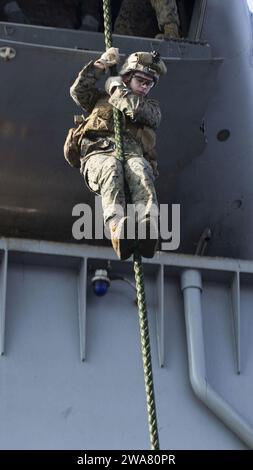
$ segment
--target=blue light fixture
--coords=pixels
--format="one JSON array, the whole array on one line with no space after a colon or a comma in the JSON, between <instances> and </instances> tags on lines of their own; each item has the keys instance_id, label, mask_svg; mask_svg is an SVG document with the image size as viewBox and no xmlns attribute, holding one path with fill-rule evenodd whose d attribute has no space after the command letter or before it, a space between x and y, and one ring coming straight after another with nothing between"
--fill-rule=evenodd
<instances>
[{"instance_id":1,"label":"blue light fixture","mask_svg":"<svg viewBox=\"0 0 253 470\"><path fill-rule=\"evenodd\" d=\"M93 290L96 296L104 296L107 292L110 285L110 280L108 276L107 270L103 269L97 269L93 278L92 279Z\"/></svg>"}]
</instances>

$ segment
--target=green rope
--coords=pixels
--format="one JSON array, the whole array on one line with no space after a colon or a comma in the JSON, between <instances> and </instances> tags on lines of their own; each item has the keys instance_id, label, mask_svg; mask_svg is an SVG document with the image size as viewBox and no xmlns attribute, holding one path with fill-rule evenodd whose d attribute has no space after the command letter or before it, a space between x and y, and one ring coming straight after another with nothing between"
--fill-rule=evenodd
<instances>
[{"instance_id":1,"label":"green rope","mask_svg":"<svg viewBox=\"0 0 253 470\"><path fill-rule=\"evenodd\" d=\"M116 146L117 158L123 162L124 160L123 138L122 137L122 113L114 107L113 108L114 129L115 135L115 142ZM104 30L105 42L106 50L112 47L112 38L111 15L110 0L103 0L103 4L104 26ZM116 75L117 71L115 66L110 69L111 75ZM124 165L123 170L124 172Z\"/></svg>"},{"instance_id":2,"label":"green rope","mask_svg":"<svg viewBox=\"0 0 253 470\"><path fill-rule=\"evenodd\" d=\"M158 432L156 411L154 390L153 381L152 365L150 345L148 320L146 303L144 281L143 268L140 255L137 250L134 254L134 267L137 296L139 319L143 365L146 395L148 416L151 450L159 450L159 439Z\"/></svg>"},{"instance_id":3,"label":"green rope","mask_svg":"<svg viewBox=\"0 0 253 470\"><path fill-rule=\"evenodd\" d=\"M141 256L137 249L134 254L134 267L137 296L139 320L141 343L143 365L146 395L149 427L151 448L153 450L159 450L159 441L157 423L155 400L154 392L152 366L150 346L148 321L145 294L145 288ZM120 111L113 107L114 126L116 147L117 151L117 156L124 164L124 156L122 132L122 116ZM110 0L103 0L104 24L105 45L107 49L112 47L112 36ZM114 67L112 71L112 75L116 74L116 67Z\"/></svg>"}]
</instances>

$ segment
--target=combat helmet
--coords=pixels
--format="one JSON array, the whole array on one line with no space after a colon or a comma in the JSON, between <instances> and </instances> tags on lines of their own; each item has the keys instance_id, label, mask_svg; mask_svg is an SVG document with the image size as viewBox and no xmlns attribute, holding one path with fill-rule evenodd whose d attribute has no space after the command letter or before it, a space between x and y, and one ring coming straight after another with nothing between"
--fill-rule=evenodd
<instances>
[{"instance_id":1,"label":"combat helmet","mask_svg":"<svg viewBox=\"0 0 253 470\"><path fill-rule=\"evenodd\" d=\"M160 75L166 74L167 70L166 66L164 62L161 58L159 53L155 51L151 52L135 52L128 56L121 69L119 73L122 76L131 72L140 71L149 75L154 79L155 83L158 81Z\"/></svg>"}]
</instances>

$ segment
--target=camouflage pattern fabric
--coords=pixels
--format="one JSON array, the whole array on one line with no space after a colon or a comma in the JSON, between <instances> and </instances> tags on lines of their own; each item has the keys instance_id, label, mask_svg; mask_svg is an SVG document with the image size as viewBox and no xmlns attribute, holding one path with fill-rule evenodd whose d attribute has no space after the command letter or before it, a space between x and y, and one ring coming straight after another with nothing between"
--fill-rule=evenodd
<instances>
[{"instance_id":1,"label":"camouflage pattern fabric","mask_svg":"<svg viewBox=\"0 0 253 470\"><path fill-rule=\"evenodd\" d=\"M150 0L151 2L152 7L155 9L158 23L160 29L162 30L164 25L167 24L171 24L171 23L175 24L179 27L180 22L179 20L178 11L177 7L176 0Z\"/></svg>"},{"instance_id":2,"label":"camouflage pattern fabric","mask_svg":"<svg viewBox=\"0 0 253 470\"><path fill-rule=\"evenodd\" d=\"M89 188L93 191L102 196L102 203L105 225L111 218L121 219L126 206L126 201L124 187L124 178L122 164L119 160L109 154L91 155L85 166L84 176ZM131 196L131 201L139 211L140 220L149 215L152 205L157 206L157 199L154 184L154 177L152 169L149 163L142 157L130 154L125 157L125 177Z\"/></svg>"},{"instance_id":3,"label":"camouflage pattern fabric","mask_svg":"<svg viewBox=\"0 0 253 470\"><path fill-rule=\"evenodd\" d=\"M105 92L97 87L96 83L104 73L103 71L99 69L94 67L94 61L90 61L79 73L75 81L70 89L70 94L76 104L80 106L89 113L92 111L96 103L101 97L105 95Z\"/></svg>"},{"instance_id":4,"label":"camouflage pattern fabric","mask_svg":"<svg viewBox=\"0 0 253 470\"><path fill-rule=\"evenodd\" d=\"M101 130L112 130L113 128L108 121L108 119L112 119L112 112L109 112L112 105L124 113L125 116L140 126L146 125L154 129L155 129L159 126L161 119L161 113L159 104L157 100L142 97L135 95L124 85L116 87L110 98L103 90L99 89L96 85L97 80L103 75L103 71L96 68L93 61L90 61L80 72L72 87L71 85L70 92L71 96L76 103L89 113L93 110L96 104L102 98L104 102L104 97L107 96L107 100L109 104L107 110L104 105L100 113L98 112L98 117L108 125ZM94 130L98 130L96 127Z\"/></svg>"},{"instance_id":5,"label":"camouflage pattern fabric","mask_svg":"<svg viewBox=\"0 0 253 470\"><path fill-rule=\"evenodd\" d=\"M180 22L179 19L176 0L137 0L123 0L121 6L119 13L114 26L114 33L118 34L148 37L153 37L157 32L157 25L154 23L158 23L160 30L162 30L165 24L176 24L178 27ZM154 22L155 18L154 9L156 14L157 22Z\"/></svg>"},{"instance_id":6,"label":"camouflage pattern fabric","mask_svg":"<svg viewBox=\"0 0 253 470\"><path fill-rule=\"evenodd\" d=\"M96 86L96 82L104 72L94 67L94 61L90 61L80 72L74 83L70 89L70 93L74 101L89 113L89 117L85 119L85 125L82 145L81 172L85 161L89 158L90 154L99 153L103 153L104 149L111 151L110 143L114 140L114 130L112 106L122 111L124 118L124 135L123 135L125 151L130 145L131 153L136 153L141 156L145 153L145 158L150 161L157 176L154 147L156 138L152 138L150 143L150 132L155 135L154 130L159 126L161 119L161 113L159 104L157 100L145 98L135 95L124 85L116 87L110 98L105 92ZM143 137L149 136L148 140Z\"/></svg>"},{"instance_id":7,"label":"camouflage pattern fabric","mask_svg":"<svg viewBox=\"0 0 253 470\"><path fill-rule=\"evenodd\" d=\"M157 129L160 124L161 120L161 113L159 104L157 100L147 98L136 95L132 93L123 85L122 86L114 87L116 88L109 99L109 103L119 110L124 113L127 118L130 118L130 122L133 122L140 126L146 125L153 129ZM127 128L127 122L126 125Z\"/></svg>"},{"instance_id":8,"label":"camouflage pattern fabric","mask_svg":"<svg viewBox=\"0 0 253 470\"><path fill-rule=\"evenodd\" d=\"M71 95L75 102L88 112L89 116L86 120L87 132L83 137L81 148L81 171L89 188L101 195L105 222L118 215L116 204L124 208L126 203L122 164L116 157L113 123L112 105L122 111L125 118L123 139L125 159L125 177L131 196L131 203L138 205L143 205L142 216L149 214L152 204L158 206L154 184L155 177L151 165L143 156L143 145L135 139L130 131L133 124L137 129L146 126L156 130L162 118L158 101L134 95L125 85L118 86L110 96L96 86L96 82L101 76L101 70L97 69L92 61L82 69L70 90Z\"/></svg>"},{"instance_id":9,"label":"camouflage pattern fabric","mask_svg":"<svg viewBox=\"0 0 253 470\"><path fill-rule=\"evenodd\" d=\"M157 34L158 30L158 26L155 13L152 7L151 8L150 0L123 0L118 14L115 21L114 26L114 33L116 34L145 37L153 37Z\"/></svg>"}]
</instances>

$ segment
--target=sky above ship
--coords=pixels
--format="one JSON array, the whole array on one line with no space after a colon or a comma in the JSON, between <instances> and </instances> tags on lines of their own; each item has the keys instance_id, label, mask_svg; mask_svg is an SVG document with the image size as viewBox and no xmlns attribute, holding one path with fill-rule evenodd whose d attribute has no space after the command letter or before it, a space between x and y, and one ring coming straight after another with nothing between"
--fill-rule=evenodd
<instances>
[{"instance_id":1,"label":"sky above ship","mask_svg":"<svg viewBox=\"0 0 253 470\"><path fill-rule=\"evenodd\" d=\"M253 0L247 0L248 6L251 13L253 13Z\"/></svg>"}]
</instances>

